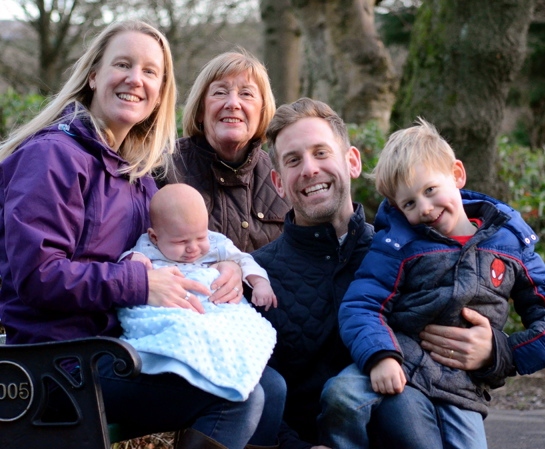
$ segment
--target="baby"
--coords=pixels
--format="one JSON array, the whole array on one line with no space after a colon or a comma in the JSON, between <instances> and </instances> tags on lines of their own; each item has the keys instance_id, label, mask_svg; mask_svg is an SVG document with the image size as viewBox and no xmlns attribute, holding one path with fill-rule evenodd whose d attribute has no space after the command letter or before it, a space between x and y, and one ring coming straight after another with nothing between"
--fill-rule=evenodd
<instances>
[{"instance_id":1,"label":"baby","mask_svg":"<svg viewBox=\"0 0 545 449\"><path fill-rule=\"evenodd\" d=\"M213 304L206 295L194 292L201 303L204 313L197 313L192 309L143 306L119 309L118 313L124 332L123 338L139 350L143 363L143 372L150 374L167 371L179 374L195 385L209 392L231 400L245 400L258 382L276 342L276 333L270 324L243 298L240 303ZM266 271L255 262L252 256L237 249L231 240L219 233L208 230L208 214L203 198L197 190L185 184L169 184L156 193L150 203L151 227L142 235L133 249L120 257L131 255L131 261L143 262L150 269L175 265L186 277L200 282L209 288L219 275L214 265L223 261L234 261L240 265L244 281L253 288L252 302L267 309L278 306L276 297L270 285Z\"/></svg>"},{"instance_id":2,"label":"baby","mask_svg":"<svg viewBox=\"0 0 545 449\"><path fill-rule=\"evenodd\" d=\"M251 302L257 306L264 306L266 310L277 305L276 297L270 285L267 274L254 260L252 256L239 250L230 239L219 233L208 230L208 214L203 198L197 190L186 184L169 184L161 189L152 199L150 206L150 217L152 226L148 230L147 234L143 234L131 252L133 254L131 260L143 261L150 269L152 264L156 266L177 266L186 276L190 273L198 273L205 266L212 266L218 262L229 260L237 262L241 267L244 280L253 288Z\"/></svg>"}]
</instances>

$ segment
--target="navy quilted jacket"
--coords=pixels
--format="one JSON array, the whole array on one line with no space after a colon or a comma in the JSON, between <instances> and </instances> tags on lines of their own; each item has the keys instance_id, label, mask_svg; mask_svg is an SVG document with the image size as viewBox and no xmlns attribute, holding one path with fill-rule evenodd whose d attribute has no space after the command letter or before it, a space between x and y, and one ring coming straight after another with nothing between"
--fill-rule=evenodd
<instances>
[{"instance_id":1,"label":"navy quilted jacket","mask_svg":"<svg viewBox=\"0 0 545 449\"><path fill-rule=\"evenodd\" d=\"M284 421L295 430L303 440L316 443L317 437L316 418L319 413L319 397L325 382L351 363L351 358L338 333L337 313L342 298L370 245L373 233L371 225L365 223L363 207L355 204L355 212L351 219L345 242L340 247L334 227L329 224L310 227L297 226L293 222L293 212L287 213L283 233L279 238L252 254L258 263L267 270L273 288L278 298L278 307L262 313L273 325L277 331L277 343L270 364L281 373L287 382L288 394ZM280 433L281 447L310 447L290 440L288 432Z\"/></svg>"},{"instance_id":2,"label":"navy quilted jacket","mask_svg":"<svg viewBox=\"0 0 545 449\"><path fill-rule=\"evenodd\" d=\"M367 363L381 351L397 351L403 358L403 366L409 383L433 398L444 400L462 408L474 410L486 415L489 397L487 390L489 385L469 372L445 367L433 361L427 352L420 347L418 333L429 323L467 327L460 313L463 307L470 307L488 318L495 329L501 331L508 316L508 299L512 298L527 330L510 335L509 342L518 372L527 374L545 367L545 264L533 250L537 237L517 212L505 204L477 192L461 191L467 216L481 219L483 224L472 238L464 246L424 225L411 227L400 211L385 202L381 205L375 225L377 232L370 250L345 296L339 312L341 334L360 370L368 369Z\"/></svg>"}]
</instances>

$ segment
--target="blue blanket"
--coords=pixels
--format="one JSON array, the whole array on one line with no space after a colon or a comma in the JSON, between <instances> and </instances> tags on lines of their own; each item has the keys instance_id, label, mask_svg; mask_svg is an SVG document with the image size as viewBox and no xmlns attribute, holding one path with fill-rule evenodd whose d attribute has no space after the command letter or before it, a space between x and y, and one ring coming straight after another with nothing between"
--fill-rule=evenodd
<instances>
[{"instance_id":1,"label":"blue blanket","mask_svg":"<svg viewBox=\"0 0 545 449\"><path fill-rule=\"evenodd\" d=\"M124 333L122 338L138 350L141 356L143 364L142 373L153 374L170 372L178 374L197 387L220 397L233 401L241 401L246 400L259 381L276 342L276 332L269 322L265 319L245 300L239 304L225 304L215 305L206 299L202 298L205 315L187 309L141 306L119 309L118 314Z\"/></svg>"}]
</instances>

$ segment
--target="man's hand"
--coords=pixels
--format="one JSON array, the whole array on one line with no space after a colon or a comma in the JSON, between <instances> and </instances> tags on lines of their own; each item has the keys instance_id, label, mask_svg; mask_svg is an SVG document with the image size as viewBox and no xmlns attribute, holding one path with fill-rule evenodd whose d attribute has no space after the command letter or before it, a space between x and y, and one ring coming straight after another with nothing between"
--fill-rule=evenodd
<instances>
[{"instance_id":1,"label":"man's hand","mask_svg":"<svg viewBox=\"0 0 545 449\"><path fill-rule=\"evenodd\" d=\"M446 366L468 371L480 369L491 365L493 361L493 333L488 319L472 309L465 308L461 311L465 319L473 325L469 328L435 325L429 325L420 333L422 348L430 352L432 359Z\"/></svg>"}]
</instances>

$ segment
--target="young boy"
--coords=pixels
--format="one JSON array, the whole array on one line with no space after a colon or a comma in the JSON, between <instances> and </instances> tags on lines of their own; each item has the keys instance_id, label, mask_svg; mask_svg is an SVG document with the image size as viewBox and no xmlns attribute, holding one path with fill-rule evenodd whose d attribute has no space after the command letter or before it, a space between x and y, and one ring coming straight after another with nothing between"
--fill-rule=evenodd
<instances>
[{"instance_id":1,"label":"young boy","mask_svg":"<svg viewBox=\"0 0 545 449\"><path fill-rule=\"evenodd\" d=\"M143 372L150 374L168 371L182 375L191 383L209 392L231 400L245 400L259 380L276 342L276 333L270 324L243 298L240 304L213 304L203 294L193 293L200 301L205 313L198 313L190 309L143 306L119 309L118 315L124 330L123 338L139 351L143 362ZM185 184L169 184L158 191L153 197L150 204L151 227L142 235L133 249L123 254L122 259L131 253L131 260L141 261L150 269L168 266L177 266L186 277L202 283L209 288L219 275L213 264L228 260L237 262L241 267L243 278L253 288L252 301L256 306L277 307L276 298L268 280L267 273L254 260L252 256L237 249L231 240L219 233L208 230L208 214L203 198L197 190Z\"/></svg>"},{"instance_id":2,"label":"young boy","mask_svg":"<svg viewBox=\"0 0 545 449\"><path fill-rule=\"evenodd\" d=\"M470 372L447 367L437 362L420 345L419 333L430 323L468 327L463 308L472 308L489 319L492 327L502 330L508 315L508 300L512 298L527 330L512 334L509 339L518 373L529 374L545 367L545 264L533 250L537 237L516 211L497 200L478 193L461 190L467 181L464 166L447 143L428 122L419 119L416 126L392 133L373 172L377 190L386 197L376 216L374 240L342 302L339 313L341 335L359 369L370 376L372 390L383 395L402 392L406 383L429 397L436 409L441 433L448 447L475 448L487 446L481 416L486 416L490 396L487 389L501 385L486 385ZM443 356L457 358L456 347L446 348ZM464 430L459 427L462 420L470 437L464 440Z\"/></svg>"}]
</instances>

